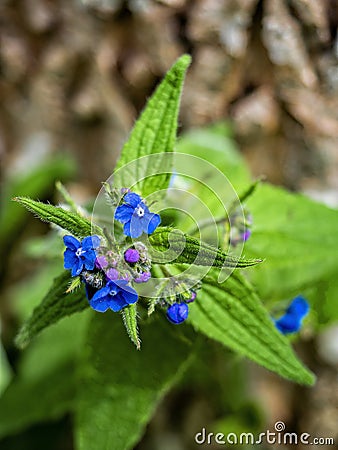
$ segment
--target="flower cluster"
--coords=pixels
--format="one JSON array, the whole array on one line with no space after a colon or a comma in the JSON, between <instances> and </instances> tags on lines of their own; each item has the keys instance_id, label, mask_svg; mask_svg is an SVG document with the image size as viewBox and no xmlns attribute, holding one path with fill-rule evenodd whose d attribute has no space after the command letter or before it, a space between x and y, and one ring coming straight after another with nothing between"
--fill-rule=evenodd
<instances>
[{"instance_id":1,"label":"flower cluster","mask_svg":"<svg viewBox=\"0 0 338 450\"><path fill-rule=\"evenodd\" d=\"M115 247L113 249L103 245L97 249L97 256L95 262L95 267L106 275L107 279L112 280L116 280L121 279L130 282L140 283L148 281L151 276L151 262L147 248L142 242L136 242L131 245L126 247L120 248Z\"/></svg>"},{"instance_id":2,"label":"flower cluster","mask_svg":"<svg viewBox=\"0 0 338 450\"><path fill-rule=\"evenodd\" d=\"M82 243L72 236L64 236L64 243L66 247L64 254L64 267L70 270L73 277L80 277L81 281L85 283L87 296L91 306L95 311L104 312L110 309L116 312L138 300L138 295L136 291L129 283L145 283L151 278L151 263L146 246L141 242L136 242L131 245L126 243L123 248L116 244L106 245L99 236L94 235L83 238ZM122 189L119 193L122 197L122 201L118 199L118 192L109 191L108 193L117 206L114 215L115 219L124 224L123 231L125 236L135 238L140 237L142 233L152 234L161 221L160 216L150 212L144 201L138 194L131 192L127 189Z\"/></svg>"},{"instance_id":3,"label":"flower cluster","mask_svg":"<svg viewBox=\"0 0 338 450\"><path fill-rule=\"evenodd\" d=\"M82 281L86 284L86 290L88 299L92 308L99 312L104 312L110 309L114 311L119 311L124 307L136 302L138 298L138 294L132 287L128 285L128 281L117 276L110 280L111 272L101 270L106 266L107 268L110 264L104 255L97 256L102 250L100 243L101 239L95 235L84 238L81 243L75 238L71 236L64 236L64 241L66 248L64 255L64 267L71 270L72 276L81 276ZM112 259L114 265L116 260Z\"/></svg>"},{"instance_id":4,"label":"flower cluster","mask_svg":"<svg viewBox=\"0 0 338 450\"><path fill-rule=\"evenodd\" d=\"M302 296L298 296L294 298L288 307L284 315L274 321L277 329L283 334L289 334L294 333L300 330L304 317L306 316L309 310L309 306L306 300Z\"/></svg>"},{"instance_id":5,"label":"flower cluster","mask_svg":"<svg viewBox=\"0 0 338 450\"><path fill-rule=\"evenodd\" d=\"M64 254L64 268L71 270L71 276L76 277L85 284L87 296L91 307L97 312L106 312L109 308L116 313L125 307L138 301L138 294L130 283L146 283L151 277L151 261L146 245L139 241L130 243L129 237L134 238L140 237L142 233L152 234L161 222L159 214L151 213L142 198L138 195L126 189L122 190L108 190L108 195L115 208L114 218L123 224L123 233L127 237L122 244L117 242L113 243L108 239L109 242L95 235L86 237L81 242L72 236L63 236L66 247ZM188 304L196 299L196 292L190 289L179 289L180 293L176 294L168 291L165 297L159 298L154 302L167 309L167 318L171 323L180 324L188 318ZM118 198L122 193L122 200ZM175 289L178 282L175 281Z\"/></svg>"}]
</instances>

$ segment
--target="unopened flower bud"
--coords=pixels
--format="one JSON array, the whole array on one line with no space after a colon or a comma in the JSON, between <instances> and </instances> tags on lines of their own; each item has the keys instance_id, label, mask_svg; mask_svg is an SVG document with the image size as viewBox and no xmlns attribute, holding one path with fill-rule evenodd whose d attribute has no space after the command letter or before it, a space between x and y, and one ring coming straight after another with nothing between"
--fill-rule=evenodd
<instances>
[{"instance_id":1,"label":"unopened flower bud","mask_svg":"<svg viewBox=\"0 0 338 450\"><path fill-rule=\"evenodd\" d=\"M126 250L124 254L124 258L127 263L133 264L138 262L140 258L140 255L138 251L134 249L130 248Z\"/></svg>"}]
</instances>

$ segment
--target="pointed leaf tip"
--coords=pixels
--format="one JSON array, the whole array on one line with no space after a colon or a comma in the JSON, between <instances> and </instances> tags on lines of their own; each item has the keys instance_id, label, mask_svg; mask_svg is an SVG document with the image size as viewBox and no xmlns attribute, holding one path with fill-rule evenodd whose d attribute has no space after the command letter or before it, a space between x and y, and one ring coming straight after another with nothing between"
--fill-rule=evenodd
<instances>
[{"instance_id":1,"label":"pointed leaf tip","mask_svg":"<svg viewBox=\"0 0 338 450\"><path fill-rule=\"evenodd\" d=\"M173 161L172 154L175 150L178 121L179 107L186 71L191 61L191 56L186 54L177 59L155 90L137 121L127 141L124 145L116 165L114 175L114 181L115 187L128 187L132 186L144 196L155 192L159 193L168 187L172 170Z\"/></svg>"},{"instance_id":2,"label":"pointed leaf tip","mask_svg":"<svg viewBox=\"0 0 338 450\"><path fill-rule=\"evenodd\" d=\"M191 63L192 59L191 55L187 54L184 54L180 57L179 57L176 63L176 64L180 64L183 67L187 68Z\"/></svg>"}]
</instances>

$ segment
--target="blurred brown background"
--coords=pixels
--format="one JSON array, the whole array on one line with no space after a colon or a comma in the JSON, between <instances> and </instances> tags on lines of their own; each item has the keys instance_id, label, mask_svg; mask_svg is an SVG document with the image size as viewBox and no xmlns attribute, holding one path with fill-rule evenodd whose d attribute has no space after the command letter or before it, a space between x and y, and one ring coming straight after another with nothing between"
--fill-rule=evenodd
<instances>
[{"instance_id":1,"label":"blurred brown background","mask_svg":"<svg viewBox=\"0 0 338 450\"><path fill-rule=\"evenodd\" d=\"M269 180L293 188L314 189L319 187L328 190L337 188L338 93L338 43L337 38L338 0L128 0L29 0L17 1L3 0L1 4L0 155L7 166L12 164L18 154L27 153L33 160L40 152L66 150L75 154L81 168L80 177L96 193L98 183L110 174L114 159L147 97L176 58L185 51L193 55L193 62L187 78L182 104L181 119L182 129L228 118L233 120L237 139L255 174L266 174Z\"/></svg>"},{"instance_id":2,"label":"blurred brown background","mask_svg":"<svg viewBox=\"0 0 338 450\"><path fill-rule=\"evenodd\" d=\"M255 176L265 174L269 181L297 190L302 190L331 204L338 204L338 36L338 0L21 0L2 0L0 7L1 33L0 64L0 156L3 167L10 173L20 173L23 168L35 163L46 154L64 151L74 155L79 169L77 181L70 189L79 201L97 193L101 182L111 174L118 153L136 117L154 88L177 57L186 51L192 55L193 61L186 80L180 119L181 130L225 119L232 120L236 139ZM262 404L270 414L270 423L283 419L298 421L298 427L321 435L334 436L337 431L337 412L336 369L322 361L318 362L319 382L311 392L271 378L266 374L256 373L253 389L262 397ZM149 430L167 422L167 403ZM206 402L201 405L190 404L191 411L205 411ZM313 351L311 344L307 354Z\"/></svg>"}]
</instances>

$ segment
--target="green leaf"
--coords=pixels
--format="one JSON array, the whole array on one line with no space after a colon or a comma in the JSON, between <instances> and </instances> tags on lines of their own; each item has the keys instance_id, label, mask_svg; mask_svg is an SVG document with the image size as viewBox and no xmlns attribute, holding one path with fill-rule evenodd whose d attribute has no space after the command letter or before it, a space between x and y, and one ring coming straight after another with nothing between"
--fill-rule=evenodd
<instances>
[{"instance_id":1,"label":"green leaf","mask_svg":"<svg viewBox=\"0 0 338 450\"><path fill-rule=\"evenodd\" d=\"M192 229L211 221L213 230L204 230L202 239L206 242L213 243L216 234L214 218L227 218L227 211L236 204L238 205L238 198L235 189L240 192L251 183L250 175L242 157L237 151L231 133L229 125L223 123L202 129L193 130L187 133L178 141L174 169L177 174L172 184L174 189L169 195L169 199L173 198L173 208L179 202L180 206L188 213L178 215L175 225L188 234L192 234ZM186 204L181 190L193 194L186 197ZM221 228L219 227L218 235L221 236ZM194 219L192 223L191 216Z\"/></svg>"},{"instance_id":2,"label":"green leaf","mask_svg":"<svg viewBox=\"0 0 338 450\"><path fill-rule=\"evenodd\" d=\"M167 188L171 174L172 159L170 153L174 151L180 100L185 74L191 60L190 55L183 55L171 68L148 102L143 112L134 127L127 142L124 146L114 174L114 187L131 187L137 183L137 188L144 197L154 192ZM150 158L138 159L149 155L157 155Z\"/></svg>"},{"instance_id":3,"label":"green leaf","mask_svg":"<svg viewBox=\"0 0 338 450\"><path fill-rule=\"evenodd\" d=\"M338 323L338 306L337 302L338 294L338 280L336 276L334 276L324 282L318 285L317 299L317 303L315 304L316 310L318 313L318 317L317 317L319 324L323 324Z\"/></svg>"},{"instance_id":4,"label":"green leaf","mask_svg":"<svg viewBox=\"0 0 338 450\"><path fill-rule=\"evenodd\" d=\"M1 339L0 341L0 395L10 382L11 379L13 375L12 370L7 358L6 352L4 348Z\"/></svg>"},{"instance_id":5,"label":"green leaf","mask_svg":"<svg viewBox=\"0 0 338 450\"><path fill-rule=\"evenodd\" d=\"M31 314L33 309L40 303L44 293L48 291L55 278L60 275L60 267L59 254L57 259L50 260L45 261L43 267L41 265L38 270L28 275L28 277L24 277L12 286L10 288L7 292L8 298L11 304L12 311L21 323L25 321Z\"/></svg>"},{"instance_id":6,"label":"green leaf","mask_svg":"<svg viewBox=\"0 0 338 450\"><path fill-rule=\"evenodd\" d=\"M72 293L67 294L66 292L71 281L71 277L68 271L64 271L60 276L55 279L52 286L39 305L34 309L32 314L28 320L23 325L16 338L16 345L20 348L26 347L32 339L47 327L65 317L83 310L88 307L88 302L86 299L83 287Z\"/></svg>"},{"instance_id":7,"label":"green leaf","mask_svg":"<svg viewBox=\"0 0 338 450\"><path fill-rule=\"evenodd\" d=\"M77 380L75 374L78 353L82 346L82 341L88 316L82 313L81 317L71 317L65 319L54 327L47 329L35 340L33 344L22 353L17 373L6 390L0 398L0 438L17 433L37 423L58 419L70 411L73 407L75 394L77 386Z\"/></svg>"},{"instance_id":8,"label":"green leaf","mask_svg":"<svg viewBox=\"0 0 338 450\"><path fill-rule=\"evenodd\" d=\"M140 345L141 345L138 333L137 318L137 306L136 304L132 304L127 307L123 308L121 312L123 318L123 322L129 336L131 340L135 345L138 350L140 350Z\"/></svg>"},{"instance_id":9,"label":"green leaf","mask_svg":"<svg viewBox=\"0 0 338 450\"><path fill-rule=\"evenodd\" d=\"M189 154L204 159L215 166L219 170L227 177L235 189L242 189L245 185L249 184L251 180L250 173L241 154L237 150L229 123L219 123L206 127L192 130L184 134L178 141L176 152ZM198 174L198 180L208 185L210 174L208 166L206 166L206 171ZM210 193L205 192L207 196L204 200L210 198ZM192 188L195 193L195 186ZM200 183L199 187L204 187Z\"/></svg>"},{"instance_id":10,"label":"green leaf","mask_svg":"<svg viewBox=\"0 0 338 450\"><path fill-rule=\"evenodd\" d=\"M248 201L247 205L253 216L252 236L246 244L245 249L247 255L263 254L266 262L249 275L257 288L262 299L275 300L287 299L324 280L335 280L338 269L338 261L337 257L338 239L337 227L338 219L338 211L316 202L300 194L292 194L268 184L264 184L257 187L257 192Z\"/></svg>"},{"instance_id":11,"label":"green leaf","mask_svg":"<svg viewBox=\"0 0 338 450\"><path fill-rule=\"evenodd\" d=\"M122 324L112 313L94 317L88 329L88 338L83 365L79 371L81 388L76 411L76 429L75 434L78 450L87 450L91 443L95 443L95 448L105 450L127 450L132 448L139 439L162 397L181 376L192 360L192 345L187 338L182 339L178 329L163 320L153 322L142 327L143 344L141 352L133 351Z\"/></svg>"},{"instance_id":12,"label":"green leaf","mask_svg":"<svg viewBox=\"0 0 338 450\"><path fill-rule=\"evenodd\" d=\"M208 244L204 243L193 237L186 235L179 230L167 227L159 227L153 234L148 237L151 247L150 251L153 262L160 264L192 264L196 265L223 268L223 267L242 268L255 265L263 261L259 259L246 260L238 258L227 254L219 249Z\"/></svg>"},{"instance_id":13,"label":"green leaf","mask_svg":"<svg viewBox=\"0 0 338 450\"><path fill-rule=\"evenodd\" d=\"M73 212L67 211L62 208L40 202L24 197L17 197L13 199L22 205L43 221L53 223L68 231L78 238L88 236L94 233L99 233L100 229L96 226L93 226L89 220Z\"/></svg>"},{"instance_id":14,"label":"green leaf","mask_svg":"<svg viewBox=\"0 0 338 450\"><path fill-rule=\"evenodd\" d=\"M222 284L218 283L216 277L205 277L203 284L202 292L191 306L188 320L197 330L220 342L234 351L243 355L286 378L302 384L314 384L314 376L303 366L294 353L287 339L277 331L272 321L253 290L246 280L238 272L230 277Z\"/></svg>"}]
</instances>

